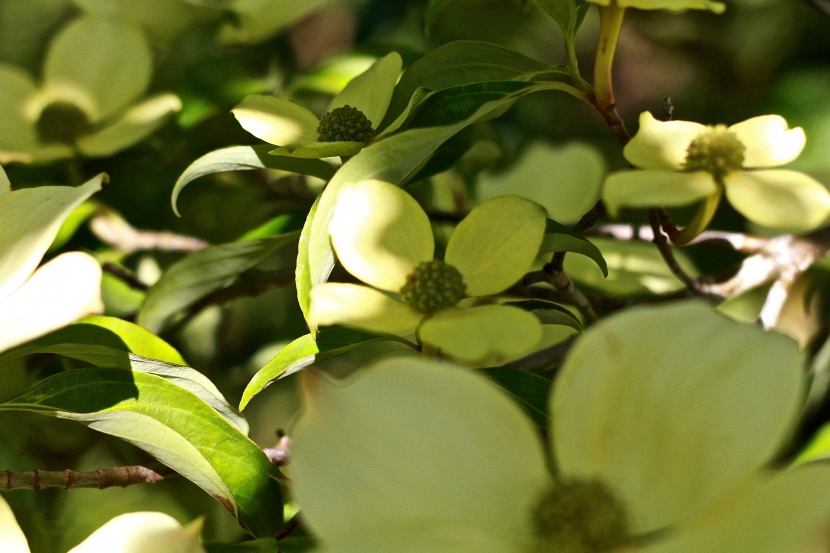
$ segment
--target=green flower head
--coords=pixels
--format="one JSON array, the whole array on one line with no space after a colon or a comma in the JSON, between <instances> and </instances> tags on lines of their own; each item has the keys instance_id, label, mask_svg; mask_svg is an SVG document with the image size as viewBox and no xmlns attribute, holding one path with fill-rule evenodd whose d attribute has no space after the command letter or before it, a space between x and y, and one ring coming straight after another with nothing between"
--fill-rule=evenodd
<instances>
[{"instance_id":1,"label":"green flower head","mask_svg":"<svg viewBox=\"0 0 830 553\"><path fill-rule=\"evenodd\" d=\"M702 201L716 201L723 193L735 209L751 221L770 228L794 231L809 231L822 224L830 215L830 190L808 175L793 170L775 169L796 159L804 147L806 139L802 128L790 129L782 117L775 115L758 116L728 127L723 125L709 126L687 121L659 121L646 111L640 118L640 129L624 149L625 159L640 169L616 172L607 177L604 185L603 198L612 215L624 207L676 206Z\"/></svg>"},{"instance_id":2,"label":"green flower head","mask_svg":"<svg viewBox=\"0 0 830 553\"><path fill-rule=\"evenodd\" d=\"M180 98L172 94L161 94L139 102L150 81L152 70L152 57L150 49L141 33L132 27L91 18L80 18L71 23L57 34L49 46L43 68L43 82L39 85L25 72L12 65L0 64L0 89L3 93L3 101L0 105L0 162L46 163L80 154L87 157L106 157L132 146L157 130L167 117L181 108Z\"/></svg>"},{"instance_id":3,"label":"green flower head","mask_svg":"<svg viewBox=\"0 0 830 553\"><path fill-rule=\"evenodd\" d=\"M802 407L803 377L798 347L788 338L727 319L700 302L685 302L666 306L634 308L595 324L578 340L559 373L548 403L550 437L547 455L534 424L505 391L480 374L451 365L410 358L385 359L339 383L312 369L301 376L304 408L292 434L291 480L306 523L318 538L321 553L385 552L494 553L562 552L567 553L775 553L798 550L830 518L830 465L812 462L782 471L766 468L782 443L786 442ZM551 475L549 458L557 470Z\"/></svg>"},{"instance_id":4,"label":"green flower head","mask_svg":"<svg viewBox=\"0 0 830 553\"><path fill-rule=\"evenodd\" d=\"M320 119L307 109L287 99L261 95L248 96L232 110L240 125L251 134L277 147L270 154L306 158L319 158L337 156L350 156L359 152L373 136L375 130L372 125L382 121L391 99L402 65L400 54L393 52L376 62L363 73L352 79L340 93L332 100L326 113Z\"/></svg>"},{"instance_id":5,"label":"green flower head","mask_svg":"<svg viewBox=\"0 0 830 553\"><path fill-rule=\"evenodd\" d=\"M449 241L444 260L434 260L434 239L429 219L416 201L399 187L379 181L364 181L341 186L329 229L333 248L346 270L369 286L327 282L312 289L310 319L314 324L325 325L341 324L375 332L406 335L416 331L420 340L456 359L475 365L501 363L530 353L541 339L541 325L534 315L513 306L491 305L463 308L463 298L498 294L519 280L533 264L544 234L546 215L543 207L513 195L496 198L480 204L457 226Z\"/></svg>"}]
</instances>

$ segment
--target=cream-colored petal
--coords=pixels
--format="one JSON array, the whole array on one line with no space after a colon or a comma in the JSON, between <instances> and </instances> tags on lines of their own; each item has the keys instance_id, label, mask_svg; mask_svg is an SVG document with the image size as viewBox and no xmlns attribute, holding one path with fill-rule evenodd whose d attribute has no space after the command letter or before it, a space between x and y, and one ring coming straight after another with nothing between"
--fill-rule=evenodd
<instances>
[{"instance_id":1,"label":"cream-colored petal","mask_svg":"<svg viewBox=\"0 0 830 553\"><path fill-rule=\"evenodd\" d=\"M356 551L354 544L365 545L363 551L405 552L426 551L524 552L527 544L514 542L529 537L530 509L549 480L544 455L533 425L511 398L489 380L459 366L409 358L388 358L363 370L347 381L334 381L312 369L301 374L305 407L293 432L290 474L296 498L311 531L333 551ZM429 543L428 549L413 548Z\"/></svg>"},{"instance_id":2,"label":"cream-colored petal","mask_svg":"<svg viewBox=\"0 0 830 553\"><path fill-rule=\"evenodd\" d=\"M550 406L553 423L553 448L563 476L597 477L609 484L626 502L636 534L667 527L713 506L771 458L789 433L800 411L803 386L801 359L796 343L785 336L727 319L702 302L688 301L657 307L635 307L595 324L578 340L560 372Z\"/></svg>"},{"instance_id":3,"label":"cream-colored petal","mask_svg":"<svg viewBox=\"0 0 830 553\"><path fill-rule=\"evenodd\" d=\"M434 239L427 215L414 199L399 187L380 181L371 180L342 185L337 195L336 204L329 228L332 244L342 265L353 275L366 283L383 290L398 292L405 284L407 275L411 274L420 262L432 260L434 252Z\"/></svg>"},{"instance_id":4,"label":"cream-colored petal","mask_svg":"<svg viewBox=\"0 0 830 553\"><path fill-rule=\"evenodd\" d=\"M623 207L643 208L657 206L676 206L687 205L718 193L718 188L712 176L702 171L688 173L662 170L630 170L611 173L604 182L602 197L610 214L615 217Z\"/></svg>"},{"instance_id":5,"label":"cream-colored petal","mask_svg":"<svg viewBox=\"0 0 830 553\"><path fill-rule=\"evenodd\" d=\"M2 101L0 101L0 163L7 163L11 161L29 161L27 153L38 147L38 140L30 111L29 104L36 95L36 87L32 79L27 73L13 65L0 64L0 91L2 91Z\"/></svg>"},{"instance_id":6,"label":"cream-colored petal","mask_svg":"<svg viewBox=\"0 0 830 553\"><path fill-rule=\"evenodd\" d=\"M5 171L1 165L0 168L0 196L4 195L11 192L11 184Z\"/></svg>"},{"instance_id":7,"label":"cream-colored petal","mask_svg":"<svg viewBox=\"0 0 830 553\"><path fill-rule=\"evenodd\" d=\"M23 189L0 196L0 300L14 291L26 281L38 265L65 220L75 208L101 188L103 174L78 187L50 186Z\"/></svg>"},{"instance_id":8,"label":"cream-colored petal","mask_svg":"<svg viewBox=\"0 0 830 553\"><path fill-rule=\"evenodd\" d=\"M519 308L502 305L486 305L478 307L462 309L449 309L438 312L424 322L419 332L422 341L439 350L439 352L468 365L476 367L497 366L532 353L541 340L543 335L541 323L534 315Z\"/></svg>"},{"instance_id":9,"label":"cream-colored petal","mask_svg":"<svg viewBox=\"0 0 830 553\"><path fill-rule=\"evenodd\" d=\"M731 126L727 129L735 134L745 147L743 166L747 168L764 168L775 167L789 163L799 156L806 143L806 137L802 128L789 129L787 122L783 117L776 115L766 115L752 118Z\"/></svg>"},{"instance_id":10,"label":"cream-colored petal","mask_svg":"<svg viewBox=\"0 0 830 553\"><path fill-rule=\"evenodd\" d=\"M7 553L30 553L27 540L17 522L14 514L5 499L0 494L0 551Z\"/></svg>"},{"instance_id":11,"label":"cream-colored petal","mask_svg":"<svg viewBox=\"0 0 830 553\"><path fill-rule=\"evenodd\" d=\"M305 108L288 100L271 96L257 95L252 95L247 97L231 111L245 130L264 141L279 146L283 146L297 143L302 141L313 142L317 140L317 127L320 121L315 115Z\"/></svg>"},{"instance_id":12,"label":"cream-colored petal","mask_svg":"<svg viewBox=\"0 0 830 553\"><path fill-rule=\"evenodd\" d=\"M348 105L361 111L372 124L372 128L376 130L383 118L391 100L395 85L400 74L402 66L402 60L398 52L391 52L379 60L360 75L351 80L347 86L332 100L328 110Z\"/></svg>"},{"instance_id":13,"label":"cream-colored petal","mask_svg":"<svg viewBox=\"0 0 830 553\"><path fill-rule=\"evenodd\" d=\"M106 157L125 149L143 140L159 128L167 119L171 115L179 111L182 107L181 100L175 94L162 94L148 99L130 108L116 119L113 123L94 133L80 138L77 146L86 157Z\"/></svg>"},{"instance_id":14,"label":"cream-colored petal","mask_svg":"<svg viewBox=\"0 0 830 553\"><path fill-rule=\"evenodd\" d=\"M86 315L103 312L101 296L101 269L97 261L89 255L79 252L70 252L59 256L41 267L20 287L10 295L0 300L0 352L67 325Z\"/></svg>"},{"instance_id":15,"label":"cream-colored petal","mask_svg":"<svg viewBox=\"0 0 830 553\"><path fill-rule=\"evenodd\" d=\"M643 112L639 119L639 130L624 149L625 158L635 166L647 169L658 169L681 170L686 160L688 146L697 135L707 128L703 125L695 122L681 121L660 121L656 119L648 112Z\"/></svg>"},{"instance_id":16,"label":"cream-colored petal","mask_svg":"<svg viewBox=\"0 0 830 553\"><path fill-rule=\"evenodd\" d=\"M412 333L422 318L422 314L415 311L405 304L369 287L359 285L339 283L325 283L312 288L309 320L318 326L341 325L353 327L377 333L406 335Z\"/></svg>"},{"instance_id":17,"label":"cream-colored petal","mask_svg":"<svg viewBox=\"0 0 830 553\"><path fill-rule=\"evenodd\" d=\"M80 544L69 551L69 553L159 553L167 552L186 553L205 553L198 539L202 521L184 527L169 515L159 512L134 512L117 516L99 528Z\"/></svg>"},{"instance_id":18,"label":"cream-colored petal","mask_svg":"<svg viewBox=\"0 0 830 553\"><path fill-rule=\"evenodd\" d=\"M830 191L823 185L808 175L796 171L780 169L744 171L730 173L725 178L725 186L727 199L735 209L751 221L767 227L797 232L812 230L825 222L830 215Z\"/></svg>"},{"instance_id":19,"label":"cream-colored petal","mask_svg":"<svg viewBox=\"0 0 830 553\"><path fill-rule=\"evenodd\" d=\"M786 551L807 551L802 547L822 529L830 518L830 464L814 463L777 474L767 473L758 476L742 490L707 512L681 526L675 534L669 534L665 540L659 540L651 547L642 548L644 553L724 552L735 553L780 553Z\"/></svg>"},{"instance_id":20,"label":"cream-colored petal","mask_svg":"<svg viewBox=\"0 0 830 553\"><path fill-rule=\"evenodd\" d=\"M115 113L143 94L150 81L152 73L152 53L141 32L130 26L92 18L80 18L73 21L58 34L49 46L44 66L44 81L47 89L79 91L89 96L94 104L93 120L99 120Z\"/></svg>"},{"instance_id":21,"label":"cream-colored petal","mask_svg":"<svg viewBox=\"0 0 830 553\"><path fill-rule=\"evenodd\" d=\"M708 0L589 0L592 2L604 6L614 6L626 8L632 8L644 10L666 10L676 12L684 11L689 9L708 10L718 14L723 13L726 8L725 4Z\"/></svg>"},{"instance_id":22,"label":"cream-colored petal","mask_svg":"<svg viewBox=\"0 0 830 553\"><path fill-rule=\"evenodd\" d=\"M544 234L547 215L545 209L537 204L517 196L501 196L484 202L475 208L459 223L449 240L444 260L459 270L463 276L468 296L482 296L501 292L519 280L531 267L538 253Z\"/></svg>"}]
</instances>

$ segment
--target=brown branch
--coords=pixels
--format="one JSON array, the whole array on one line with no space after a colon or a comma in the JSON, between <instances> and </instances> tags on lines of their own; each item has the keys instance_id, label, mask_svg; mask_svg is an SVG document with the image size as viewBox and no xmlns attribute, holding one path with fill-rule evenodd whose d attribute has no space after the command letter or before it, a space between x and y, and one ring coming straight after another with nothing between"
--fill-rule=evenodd
<instances>
[{"instance_id":1,"label":"brown branch","mask_svg":"<svg viewBox=\"0 0 830 553\"><path fill-rule=\"evenodd\" d=\"M271 448L264 448L263 451L266 455L271 463L278 466L287 465L290 457L290 450L291 440L287 435L281 434L275 447Z\"/></svg>"},{"instance_id":2,"label":"brown branch","mask_svg":"<svg viewBox=\"0 0 830 553\"><path fill-rule=\"evenodd\" d=\"M107 210L94 216L89 223L91 231L103 242L127 254L139 251L153 250L181 252L193 252L206 247L210 244L196 237L177 234L167 231L152 231L136 229L120 216L114 212Z\"/></svg>"},{"instance_id":3,"label":"brown branch","mask_svg":"<svg viewBox=\"0 0 830 553\"><path fill-rule=\"evenodd\" d=\"M26 472L0 471L0 491L8 491L16 489L27 489L38 491L44 488L63 488L68 490L75 488L93 488L102 489L118 486L122 488L131 485L143 483L156 483L164 478L161 474L142 466L124 466L111 469L100 469L90 472L75 472L70 470L54 471L35 470Z\"/></svg>"},{"instance_id":4,"label":"brown branch","mask_svg":"<svg viewBox=\"0 0 830 553\"><path fill-rule=\"evenodd\" d=\"M661 219L659 211L652 208L649 212L649 220L653 235L653 241L670 270L689 290L696 293L700 293L699 283L682 269L678 263L670 247L666 236L661 230Z\"/></svg>"}]
</instances>

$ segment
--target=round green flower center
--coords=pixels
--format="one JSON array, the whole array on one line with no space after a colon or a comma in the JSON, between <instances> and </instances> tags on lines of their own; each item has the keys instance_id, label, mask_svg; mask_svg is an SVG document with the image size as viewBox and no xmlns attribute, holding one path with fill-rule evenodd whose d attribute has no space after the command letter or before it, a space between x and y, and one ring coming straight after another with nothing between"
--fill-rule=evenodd
<instances>
[{"instance_id":1,"label":"round green flower center","mask_svg":"<svg viewBox=\"0 0 830 553\"><path fill-rule=\"evenodd\" d=\"M568 480L554 482L548 490L543 493L532 513L536 539L535 553L598 553L609 552L627 543L630 537L626 512L623 505L603 483L597 480Z\"/></svg>"},{"instance_id":2,"label":"round green flower center","mask_svg":"<svg viewBox=\"0 0 830 553\"><path fill-rule=\"evenodd\" d=\"M64 101L56 101L49 104L42 110L36 125L38 135L43 142L52 143L74 144L79 137L89 132L91 128L91 123L87 114L80 108L72 103Z\"/></svg>"},{"instance_id":3,"label":"round green flower center","mask_svg":"<svg viewBox=\"0 0 830 553\"><path fill-rule=\"evenodd\" d=\"M323 115L317 129L318 135L318 142L325 142L346 141L367 142L373 135L372 124L361 111L348 105L333 109Z\"/></svg>"},{"instance_id":4,"label":"round green flower center","mask_svg":"<svg viewBox=\"0 0 830 553\"><path fill-rule=\"evenodd\" d=\"M740 141L735 133L728 131L724 125L717 125L706 130L695 137L688 146L685 168L689 170L702 170L708 172L717 178L721 178L731 171L738 170L743 166L745 147Z\"/></svg>"},{"instance_id":5,"label":"round green flower center","mask_svg":"<svg viewBox=\"0 0 830 553\"><path fill-rule=\"evenodd\" d=\"M465 296L466 288L461 273L454 267L442 261L434 260L420 263L412 274L407 277L407 281L400 291L404 301L415 310L424 313L430 313L453 306Z\"/></svg>"}]
</instances>

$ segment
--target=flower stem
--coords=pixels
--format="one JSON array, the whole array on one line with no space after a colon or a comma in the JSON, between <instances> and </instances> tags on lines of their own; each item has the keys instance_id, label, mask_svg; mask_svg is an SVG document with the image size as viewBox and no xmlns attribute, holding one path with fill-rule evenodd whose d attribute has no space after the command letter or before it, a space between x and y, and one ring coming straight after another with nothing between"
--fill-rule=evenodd
<instances>
[{"instance_id":1,"label":"flower stem","mask_svg":"<svg viewBox=\"0 0 830 553\"><path fill-rule=\"evenodd\" d=\"M669 233L672 242L677 245L686 245L701 233L708 225L711 221L718 207L722 194L722 186L716 193L706 198L699 206L697 211L692 219L687 226L674 232Z\"/></svg>"},{"instance_id":2,"label":"flower stem","mask_svg":"<svg viewBox=\"0 0 830 553\"><path fill-rule=\"evenodd\" d=\"M595 107L603 117L610 128L619 135L620 142L624 144L628 142L630 138L616 110L616 102L614 96L612 80L612 66L622 24L625 8L614 6L599 6L600 24L600 36L596 54L594 73L594 85Z\"/></svg>"}]
</instances>

